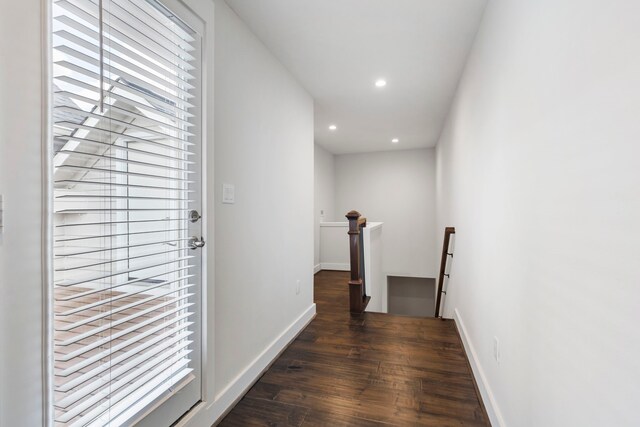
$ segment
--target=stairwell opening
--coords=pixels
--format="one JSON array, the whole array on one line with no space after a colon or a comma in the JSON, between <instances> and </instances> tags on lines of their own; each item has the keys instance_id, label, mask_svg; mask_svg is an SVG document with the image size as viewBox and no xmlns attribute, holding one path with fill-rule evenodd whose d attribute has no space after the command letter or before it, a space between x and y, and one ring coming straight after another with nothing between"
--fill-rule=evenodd
<instances>
[{"instance_id":1,"label":"stairwell opening","mask_svg":"<svg viewBox=\"0 0 640 427\"><path fill-rule=\"evenodd\" d=\"M426 278L399 276L387 276L388 296L388 313L398 315L424 317L433 317L435 312L435 292L436 280L433 278Z\"/></svg>"}]
</instances>

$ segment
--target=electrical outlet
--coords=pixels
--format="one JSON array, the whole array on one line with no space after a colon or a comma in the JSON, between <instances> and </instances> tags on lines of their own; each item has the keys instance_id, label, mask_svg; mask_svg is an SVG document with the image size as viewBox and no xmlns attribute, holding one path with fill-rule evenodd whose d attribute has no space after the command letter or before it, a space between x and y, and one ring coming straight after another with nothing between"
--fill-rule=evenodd
<instances>
[{"instance_id":1,"label":"electrical outlet","mask_svg":"<svg viewBox=\"0 0 640 427\"><path fill-rule=\"evenodd\" d=\"M301 286L301 282L302 281L298 280L296 282L296 294L297 296L300 292Z\"/></svg>"},{"instance_id":2,"label":"electrical outlet","mask_svg":"<svg viewBox=\"0 0 640 427\"><path fill-rule=\"evenodd\" d=\"M500 345L499 340L498 338L494 336L493 344L493 348L494 358L497 363L500 364L501 355L500 352Z\"/></svg>"}]
</instances>

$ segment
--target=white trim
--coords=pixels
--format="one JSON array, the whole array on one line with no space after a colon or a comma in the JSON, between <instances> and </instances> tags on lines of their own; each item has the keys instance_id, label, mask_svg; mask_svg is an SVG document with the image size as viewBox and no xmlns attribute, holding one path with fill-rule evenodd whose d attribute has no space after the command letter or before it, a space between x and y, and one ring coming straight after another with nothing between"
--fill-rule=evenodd
<instances>
[{"instance_id":1,"label":"white trim","mask_svg":"<svg viewBox=\"0 0 640 427\"><path fill-rule=\"evenodd\" d=\"M53 154L52 137L53 86L52 35L52 2L48 0L41 0L42 39L42 54L41 58L42 80L42 116L41 120L42 126L41 168L42 214L41 234L42 298L42 382L43 386L42 393L42 425L46 427L53 426L54 421L53 398L54 394L53 377L53 290L51 286L53 275L53 172L52 164Z\"/></svg>"},{"instance_id":2,"label":"white trim","mask_svg":"<svg viewBox=\"0 0 640 427\"><path fill-rule=\"evenodd\" d=\"M213 398L215 374L214 366L215 344L215 332L213 311L215 306L215 276L214 272L215 252L215 238L212 219L214 197L207 197L207 190L214 187L213 167L214 137L214 109L213 94L214 56L213 52L214 40L215 2L211 2L195 0L179 0L180 4L190 12L198 21L198 30L201 36L201 129L201 200L201 235L205 237L207 243L202 249L201 272L201 399L205 401ZM190 410L193 411L204 403L200 402Z\"/></svg>"},{"instance_id":3,"label":"white trim","mask_svg":"<svg viewBox=\"0 0 640 427\"><path fill-rule=\"evenodd\" d=\"M187 16L190 21L189 25L195 25L200 36L200 148L200 235L204 237L206 244L201 250L200 267L200 384L200 399L204 399L207 394L209 386L207 379L209 374L213 377L213 365L207 356L213 354L213 342L209 342L209 308L215 307L208 297L213 297L215 286L213 274L209 274L208 265L209 257L214 257L215 245L213 236L208 233L209 216L207 192L209 165L208 159L209 117L209 109L213 110L208 101L210 87L208 83L210 78L209 73L214 68L208 64L214 60L207 55L208 49L207 30L212 31L209 27L213 27L212 23L203 18L206 14L193 9L185 0L179 0L180 6L187 10L187 13L181 13L180 19Z\"/></svg>"},{"instance_id":4,"label":"white trim","mask_svg":"<svg viewBox=\"0 0 640 427\"><path fill-rule=\"evenodd\" d=\"M384 274L388 277L390 276L397 277L407 278L426 279L437 279L434 277L430 277L424 274L414 273L404 273L392 272L388 272Z\"/></svg>"},{"instance_id":5,"label":"white trim","mask_svg":"<svg viewBox=\"0 0 640 427\"><path fill-rule=\"evenodd\" d=\"M195 407L176 423L175 427L208 427L215 424L227 414L289 345L304 329L313 319L316 313L316 303L312 305L286 329L250 364L227 387L217 394L214 402L210 403L205 402Z\"/></svg>"},{"instance_id":6,"label":"white trim","mask_svg":"<svg viewBox=\"0 0 640 427\"><path fill-rule=\"evenodd\" d=\"M465 325L457 308L454 308L454 319L456 323L474 375L475 379L492 426L505 427L507 426L502 415L493 393L490 387L483 369L479 361L474 347L468 335Z\"/></svg>"},{"instance_id":7,"label":"white trim","mask_svg":"<svg viewBox=\"0 0 640 427\"><path fill-rule=\"evenodd\" d=\"M320 227L342 227L347 228L349 225L349 223L345 221L346 222L321 222L319 223ZM369 222L371 223L367 223L366 228L372 228L370 229L376 228L381 226L385 223L383 222Z\"/></svg>"},{"instance_id":8,"label":"white trim","mask_svg":"<svg viewBox=\"0 0 640 427\"><path fill-rule=\"evenodd\" d=\"M380 270L380 275L376 277L372 274L372 257L371 232L381 227L384 224L381 222L367 223L367 226L362 229L363 236L365 276L367 291L373 302L368 305L366 311L388 313L388 277ZM380 304L378 307L376 299L380 299ZM375 283L382 280L385 283Z\"/></svg>"},{"instance_id":9,"label":"white trim","mask_svg":"<svg viewBox=\"0 0 640 427\"><path fill-rule=\"evenodd\" d=\"M321 270L329 270L346 271L350 271L350 264L346 263L322 263L320 264Z\"/></svg>"},{"instance_id":10,"label":"white trim","mask_svg":"<svg viewBox=\"0 0 640 427\"><path fill-rule=\"evenodd\" d=\"M385 223L383 222L368 222L366 225L365 229L372 230L381 227Z\"/></svg>"},{"instance_id":11,"label":"white trim","mask_svg":"<svg viewBox=\"0 0 640 427\"><path fill-rule=\"evenodd\" d=\"M321 264L316 264L314 267L314 271L313 273L314 275L320 271L321 271Z\"/></svg>"}]
</instances>

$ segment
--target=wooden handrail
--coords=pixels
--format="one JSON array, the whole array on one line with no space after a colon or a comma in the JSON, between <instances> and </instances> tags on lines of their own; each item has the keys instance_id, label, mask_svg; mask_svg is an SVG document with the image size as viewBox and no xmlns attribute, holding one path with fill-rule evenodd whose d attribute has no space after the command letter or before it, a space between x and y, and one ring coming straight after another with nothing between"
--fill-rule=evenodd
<instances>
[{"instance_id":1,"label":"wooden handrail","mask_svg":"<svg viewBox=\"0 0 640 427\"><path fill-rule=\"evenodd\" d=\"M443 245L439 277L437 293L436 297L435 318L439 317L440 313L441 297L443 293L447 293L443 290L444 278L445 276L449 277L445 272L446 270L447 260L449 256L454 256L449 251L450 238L452 234L455 234L455 227L446 227L445 229Z\"/></svg>"},{"instance_id":2,"label":"wooden handrail","mask_svg":"<svg viewBox=\"0 0 640 427\"><path fill-rule=\"evenodd\" d=\"M349 237L350 263L350 279L348 283L349 289L350 311L356 313L362 313L365 309L370 299L366 294L366 283L364 275L364 262L361 229L366 227L366 218L361 216L359 212L352 210L346 214L349 224L349 229L348 233Z\"/></svg>"}]
</instances>

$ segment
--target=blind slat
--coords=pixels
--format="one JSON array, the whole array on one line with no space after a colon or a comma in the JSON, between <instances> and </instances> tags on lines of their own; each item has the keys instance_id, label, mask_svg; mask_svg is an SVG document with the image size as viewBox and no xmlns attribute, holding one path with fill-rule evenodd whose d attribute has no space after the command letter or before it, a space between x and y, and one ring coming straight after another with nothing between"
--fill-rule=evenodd
<instances>
[{"instance_id":1,"label":"blind slat","mask_svg":"<svg viewBox=\"0 0 640 427\"><path fill-rule=\"evenodd\" d=\"M192 343L192 341L184 340L180 344L174 347L168 352L163 351L173 346L174 342L170 341L162 345L156 347L149 351L114 369L109 372L109 377L105 378L100 378L90 383L86 386L75 391L69 394L57 402L55 406L66 408L71 405L88 396L103 387L109 386L113 380L136 366L148 361L151 358L160 354L165 355L169 355L181 352L186 347Z\"/></svg>"},{"instance_id":2,"label":"blind slat","mask_svg":"<svg viewBox=\"0 0 640 427\"><path fill-rule=\"evenodd\" d=\"M110 335L83 346L71 352L59 352L60 354L58 360L64 361L68 361L92 350L103 346L123 336L133 332L143 327L153 323L163 318L193 306L193 303L186 303L178 307L146 320L135 324L134 326L115 332ZM76 342L79 340L68 340L61 343L55 343L55 347L62 346L66 346Z\"/></svg>"},{"instance_id":3,"label":"blind slat","mask_svg":"<svg viewBox=\"0 0 640 427\"><path fill-rule=\"evenodd\" d=\"M73 270L82 269L86 269L90 267L104 266L104 265L139 259L149 257L154 257L160 255L167 255L176 252L183 251L190 248L186 247L180 247L180 248L155 252L122 258L115 257L112 259L106 261L94 262L87 264L86 261L78 263L74 263L70 265L65 265L65 267L55 268L55 271L62 272L67 272Z\"/></svg>"},{"instance_id":4,"label":"blind slat","mask_svg":"<svg viewBox=\"0 0 640 427\"><path fill-rule=\"evenodd\" d=\"M56 372L55 376L67 377L101 360L111 358L114 354L155 334L171 326L183 321L194 313L185 313L168 320L153 327L140 334L138 334L133 337L123 341L91 356L85 359L80 360L66 368L60 370ZM183 322L180 327L188 328L193 323L189 322Z\"/></svg>"},{"instance_id":5,"label":"blind slat","mask_svg":"<svg viewBox=\"0 0 640 427\"><path fill-rule=\"evenodd\" d=\"M125 43L121 43L112 37L109 40L109 47L116 49L129 57L133 56L139 61L151 67L159 67L168 72L173 72L182 81L187 81L191 80L195 77L185 70L176 66L159 55L155 55L150 52L148 58L139 54L133 49ZM85 36L98 41L99 35L98 31L92 29L77 19L75 19L68 15L62 15L54 18L54 20Z\"/></svg>"},{"instance_id":6,"label":"blind slat","mask_svg":"<svg viewBox=\"0 0 640 427\"><path fill-rule=\"evenodd\" d=\"M117 0L110 0L110 7L106 9L107 16L106 20L116 25L121 25L125 28L129 28L135 31L139 39L146 41L149 40L162 47L170 52L179 52L179 56L187 61L192 61L195 59L190 53L193 49L192 45L179 37L166 37L163 33L166 28L158 24L154 26L149 26L145 20L139 18L144 15L133 13L135 2L121 2ZM92 2L98 0L87 0ZM84 0L75 0L79 2Z\"/></svg>"},{"instance_id":7,"label":"blind slat","mask_svg":"<svg viewBox=\"0 0 640 427\"><path fill-rule=\"evenodd\" d=\"M111 156L89 153L82 151L62 149L58 153L66 154L70 157L78 157L98 159L108 162L121 163L129 165L135 165L150 168L154 168L167 170L187 174L192 174L196 172L189 170L188 165L184 165L187 167L180 167L170 166L165 164L145 162L137 160L133 160L116 156ZM174 163L181 163L181 159L174 159Z\"/></svg>"},{"instance_id":8,"label":"blind slat","mask_svg":"<svg viewBox=\"0 0 640 427\"><path fill-rule=\"evenodd\" d=\"M121 138L124 140L139 142L144 143L148 143L155 146L159 149L180 152L189 152L186 149L165 144L158 142L159 137L155 139L147 138L147 139L131 135L121 132L117 132L111 129L106 129L102 127L74 123L67 121L59 121L55 123L55 125L70 129L82 129L90 132L94 132L113 137ZM193 144L184 141L179 144L188 146Z\"/></svg>"},{"instance_id":9,"label":"blind slat","mask_svg":"<svg viewBox=\"0 0 640 427\"><path fill-rule=\"evenodd\" d=\"M116 80L110 80L107 75L104 80L109 83L115 89L110 92L109 97L126 105L135 107L140 110L161 116L170 120L181 126L194 126L185 119L193 117L192 113L178 107L174 104L153 97L148 94L137 89L128 97L115 92L116 88L122 91L129 86ZM57 66L75 74L77 78L61 75L56 78L59 82L84 90L86 95L93 94L99 96L100 91L97 83L100 78L98 73L85 69L65 60L61 60L54 63ZM81 80L78 78L85 78L89 80L95 80L96 85ZM135 100L136 97L141 100Z\"/></svg>"},{"instance_id":10,"label":"blind slat","mask_svg":"<svg viewBox=\"0 0 640 427\"><path fill-rule=\"evenodd\" d=\"M109 407L99 407L83 417L90 419L106 414L102 419L96 420L88 426L102 426L109 425L110 422L104 420L111 420L126 410L140 398L149 393L149 391L175 377L184 377L193 369L182 369L188 364L189 360L184 357L175 358L179 361L170 360L151 371L120 392L110 397ZM125 405L119 405L117 404L137 392L141 396L127 401ZM78 427L84 424L74 424L70 427Z\"/></svg>"},{"instance_id":11,"label":"blind slat","mask_svg":"<svg viewBox=\"0 0 640 427\"><path fill-rule=\"evenodd\" d=\"M139 7L142 3L134 1L122 0L112 0L110 4L115 5L109 12L135 28L142 33L153 38L160 37L157 41L164 45L173 44L177 46L179 51L183 52L185 59L191 60L195 59L190 52L194 50L191 40L187 40L177 33L171 30L172 25L160 22L147 13L144 8ZM157 16L156 10L150 12Z\"/></svg>"},{"instance_id":12,"label":"blind slat","mask_svg":"<svg viewBox=\"0 0 640 427\"><path fill-rule=\"evenodd\" d=\"M186 231L189 229L183 228L178 229L171 229L155 230L136 232L127 233L111 234L107 234L94 236L90 236L72 237L61 239L57 239L57 242L65 242L85 240L100 239L116 237L127 236L136 236L148 234L168 233L175 232ZM130 257L126 259L132 259Z\"/></svg>"},{"instance_id":13,"label":"blind slat","mask_svg":"<svg viewBox=\"0 0 640 427\"><path fill-rule=\"evenodd\" d=\"M149 107L146 109L147 115L140 112L132 111L133 107L145 110L145 105L141 103L135 103L131 100L125 100L121 97L116 99L121 102L110 103L108 108L117 113L132 117L165 129L171 132L178 132L188 136L194 136L194 133L186 130L193 125L185 121L180 121L179 127L174 125L157 119L148 114L150 112L154 115L158 115L159 111ZM97 105L99 100L87 96L79 95L69 91L61 91L56 92L57 96L66 97L75 101L83 102L90 105ZM91 89L93 95L99 98L97 88L95 93L92 86L88 85ZM163 116L167 120L175 121L177 119ZM125 109L123 104L128 104L129 109ZM109 96L114 97L113 93Z\"/></svg>"},{"instance_id":14,"label":"blind slat","mask_svg":"<svg viewBox=\"0 0 640 427\"><path fill-rule=\"evenodd\" d=\"M127 351L115 357L109 358L107 362L101 364L74 378L62 384L55 387L56 391L67 392L92 379L104 372L109 370L112 364L116 365L142 352L152 346L158 345L169 346L187 338L193 334L193 331L186 330L179 326L168 330L148 340L143 342Z\"/></svg>"},{"instance_id":15,"label":"blind slat","mask_svg":"<svg viewBox=\"0 0 640 427\"><path fill-rule=\"evenodd\" d=\"M190 146L191 142L184 138L188 136L182 137L171 135L171 133L185 133L180 130L171 130L169 133L153 129L148 126L142 126L134 121L142 117L133 115L129 116L125 113L117 115L121 115L126 116L120 119L116 118L111 115L101 114L96 114L96 113L69 106L60 106L55 108L56 110L72 114L76 114L80 116L91 117L101 120L108 120L111 127L112 126L121 126L128 129L134 129L137 131L149 134L155 137L186 144Z\"/></svg>"},{"instance_id":16,"label":"blind slat","mask_svg":"<svg viewBox=\"0 0 640 427\"><path fill-rule=\"evenodd\" d=\"M189 241L191 238L176 238L172 239L165 239L142 243L136 244L122 245L113 247L105 248L77 249L72 249L67 252L56 252L54 255L58 257L69 257L81 255L85 255L99 252L110 251L114 251L124 249L136 248L157 245L171 244L180 242Z\"/></svg>"},{"instance_id":17,"label":"blind slat","mask_svg":"<svg viewBox=\"0 0 640 427\"><path fill-rule=\"evenodd\" d=\"M167 99L178 105L184 106L186 109L194 106L192 103L162 88L158 82L150 82L138 77L118 66L110 63L103 63L104 70L110 81L114 81L119 77L142 88L147 90L151 93L156 95L157 99ZM55 50L75 60L86 63L88 65L98 69L100 65L100 60L87 54L81 52L68 45L55 46ZM187 98L192 98L191 94L187 93L183 95ZM76 64L78 67L85 68L80 65Z\"/></svg>"},{"instance_id":18,"label":"blind slat","mask_svg":"<svg viewBox=\"0 0 640 427\"><path fill-rule=\"evenodd\" d=\"M177 283L184 280L184 276L177 280L169 280L163 283L162 287L158 285L146 287L146 285L143 289L132 292L127 292L115 297L108 298L103 301L97 301L90 304L83 305L78 308L70 310L60 314L60 316L67 316L78 312L91 310L104 305L110 306L114 303L122 299L130 299L138 295L144 294L148 294L155 289L166 286L167 282ZM154 300L160 297L194 287L196 285L187 283L188 284L172 289L163 293L151 293L150 297L144 298L131 303L107 310L102 311L91 318L91 319L96 318L107 317L114 313L118 313L132 307ZM70 327L66 330L74 329L74 327ZM194 277L192 273L189 277Z\"/></svg>"},{"instance_id":19,"label":"blind slat","mask_svg":"<svg viewBox=\"0 0 640 427\"><path fill-rule=\"evenodd\" d=\"M108 74L103 77L105 83L111 88L108 94L109 98L121 101L126 104L141 106L154 112L160 114L162 113L175 114L174 121L180 121L184 122L185 118L192 118L193 114L188 111L188 106L173 102L172 100L156 95L153 92L144 90L142 86L135 86L121 78L112 79ZM87 90L99 92L99 87L100 75L97 70L92 70L74 63L66 59L57 61L53 64L63 69L74 76L61 75L56 78L59 82L70 85L86 88ZM87 82L80 79L92 80Z\"/></svg>"},{"instance_id":20,"label":"blind slat","mask_svg":"<svg viewBox=\"0 0 640 427\"><path fill-rule=\"evenodd\" d=\"M150 0L145 2L136 2L128 1L126 5L134 6L145 12L149 17L159 23L153 26L159 25L174 33L178 37L188 42L192 43L196 41L194 37L194 30L192 29L162 5L154 0ZM172 15L170 18L164 13ZM157 13L159 8L161 10L160 14Z\"/></svg>"},{"instance_id":21,"label":"blind slat","mask_svg":"<svg viewBox=\"0 0 640 427\"><path fill-rule=\"evenodd\" d=\"M183 178L171 177L153 174L148 174L135 172L130 172L114 169L108 169L93 167L89 167L73 165L64 165L58 166L59 169L72 169L90 171L108 175L123 175L131 177L132 176L147 178L160 179L167 181L179 182L188 183L192 183L194 182Z\"/></svg>"},{"instance_id":22,"label":"blind slat","mask_svg":"<svg viewBox=\"0 0 640 427\"><path fill-rule=\"evenodd\" d=\"M135 313L116 320L112 320L106 324L75 335L73 337L63 341L56 342L55 346L66 346L77 343L90 337L94 337L103 332L124 324L127 324L136 319L143 318L148 314L156 312L166 307L175 305L180 301L185 300L194 295L192 294L185 294L180 296L139 311ZM88 324L87 320L76 323L72 325L74 329ZM187 307L187 304L177 306L174 310L179 310ZM114 310L107 311L109 316L118 313ZM55 330L59 331L66 332L64 328L58 328Z\"/></svg>"},{"instance_id":23,"label":"blind slat","mask_svg":"<svg viewBox=\"0 0 640 427\"><path fill-rule=\"evenodd\" d=\"M66 194L54 197L57 199L111 199L118 200L116 199L138 200L169 201L192 202L195 200L181 198L161 197L156 197L134 196L131 197L123 196L99 195L78 193L79 194ZM165 231L171 231L170 229Z\"/></svg>"},{"instance_id":24,"label":"blind slat","mask_svg":"<svg viewBox=\"0 0 640 427\"><path fill-rule=\"evenodd\" d=\"M114 150L121 151L125 153L131 153L171 161L175 161L176 157L148 151L130 147L124 147L121 145L115 145L117 142L109 143L79 137L69 136L58 136L57 139L67 141L67 142L72 141L81 145L83 144L96 147L106 150ZM189 165L196 163L191 160L181 159L180 162ZM191 155L194 153L183 153L184 156Z\"/></svg>"},{"instance_id":25,"label":"blind slat","mask_svg":"<svg viewBox=\"0 0 640 427\"><path fill-rule=\"evenodd\" d=\"M143 365L140 369L135 370L122 378L118 380L109 382L109 388L95 394L81 403L76 405L65 413L59 420L66 423L87 409L90 408L104 398L112 396L112 391L117 391L125 386L140 376L146 376L156 368L164 370L170 367L174 363L188 363L188 360L184 360L184 356L191 351L185 351L171 357L171 354L162 354L160 358L152 360L147 366ZM87 416L91 419L91 414ZM103 412L100 408L98 411ZM110 399L115 400L113 397ZM129 388L134 388L130 386Z\"/></svg>"},{"instance_id":26,"label":"blind slat","mask_svg":"<svg viewBox=\"0 0 640 427\"><path fill-rule=\"evenodd\" d=\"M142 278L138 278L121 283L112 285L108 287L100 289L93 289L86 291L80 292L72 296L62 297L56 299L63 301L69 301L77 299L86 297L92 295L99 294L126 286L142 283L155 278L161 276L171 273L175 273L187 270L194 266L192 265L189 266L181 267L168 272L161 273L152 275Z\"/></svg>"},{"instance_id":27,"label":"blind slat","mask_svg":"<svg viewBox=\"0 0 640 427\"><path fill-rule=\"evenodd\" d=\"M111 271L107 274L102 274L77 280L66 282L57 282L56 285L64 287L73 286L77 286L81 284L85 284L91 282L120 275L147 269L163 266L177 262L188 260L194 258L194 256L185 256L176 258L169 261L157 262L123 270L119 270Z\"/></svg>"},{"instance_id":28,"label":"blind slat","mask_svg":"<svg viewBox=\"0 0 640 427\"><path fill-rule=\"evenodd\" d=\"M114 67L119 70L125 68L149 80L151 84L162 86L172 84L166 79L171 78L178 81L178 85L173 85L172 89L187 97L194 97L187 91L195 87L190 83L182 79L177 75L167 70L161 69L155 64L151 64L151 70L147 69L147 64L137 64L126 58L127 57L111 47L110 44L105 47L105 54L109 57L109 63L117 64ZM100 46L98 40L98 33L94 32L91 36L85 36L81 37L66 30L59 30L54 32L54 44L59 37L97 55L100 53ZM160 74L164 72L167 74Z\"/></svg>"},{"instance_id":29,"label":"blind slat","mask_svg":"<svg viewBox=\"0 0 640 427\"><path fill-rule=\"evenodd\" d=\"M189 61L184 59L177 53L158 43L154 40L145 38L144 41L140 41L138 31L122 23L119 19L111 20L106 19L104 23L105 35L106 39L115 38L121 41L125 42L138 50L141 54L152 57L156 55L166 59L170 65L172 64L177 65L187 70L192 70L196 67ZM70 14L78 17L97 28L99 24L98 17L97 5L89 1L83 0L62 0L55 3L64 9Z\"/></svg>"},{"instance_id":30,"label":"blind slat","mask_svg":"<svg viewBox=\"0 0 640 427\"><path fill-rule=\"evenodd\" d=\"M53 181L57 184L65 184L71 186L88 186L111 187L116 187L154 190L180 191L185 193L185 194L194 192L191 190L183 190L179 188L173 187L153 186L149 185L129 184L107 182L75 180L70 180L61 180ZM80 226L85 225L95 225L93 224L78 223L76 224L59 224L55 227L66 227L76 225ZM144 222L142 221L122 221L116 222L100 222L100 224L110 224L125 223ZM159 219L155 221L163 221Z\"/></svg>"},{"instance_id":31,"label":"blind slat","mask_svg":"<svg viewBox=\"0 0 640 427\"><path fill-rule=\"evenodd\" d=\"M121 402L114 405L112 414L118 414L111 417L112 425L121 425L136 415L137 408L144 407L153 403L155 399L163 399L164 396L175 394L174 390L180 390L182 386L189 383L194 377L192 368L184 368L180 370L170 369L161 373L144 387L141 387ZM88 427L99 427L103 424L93 424Z\"/></svg>"},{"instance_id":32,"label":"blind slat","mask_svg":"<svg viewBox=\"0 0 640 427\"><path fill-rule=\"evenodd\" d=\"M61 312L57 315L64 316L75 314L87 310L94 309L99 306L112 304L122 299L130 298L130 297L149 292L162 287L175 283L184 281L195 276L191 274L189 275L185 275L173 280L163 281L155 285L149 286L134 292L123 293L116 296L112 296L85 304L69 310ZM189 284L185 286L193 286Z\"/></svg>"}]
</instances>

